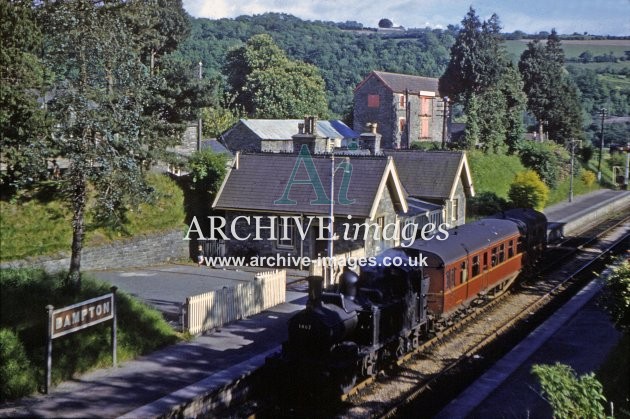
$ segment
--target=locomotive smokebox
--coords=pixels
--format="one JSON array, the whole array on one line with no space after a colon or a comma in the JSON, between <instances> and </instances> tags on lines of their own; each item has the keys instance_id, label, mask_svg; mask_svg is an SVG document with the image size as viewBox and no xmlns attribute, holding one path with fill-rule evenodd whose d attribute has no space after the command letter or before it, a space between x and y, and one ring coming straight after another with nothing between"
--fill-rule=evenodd
<instances>
[{"instance_id":1,"label":"locomotive smokebox","mask_svg":"<svg viewBox=\"0 0 630 419\"><path fill-rule=\"evenodd\" d=\"M309 286L308 287L308 305L312 307L316 306L321 304L321 299L323 292L323 278L320 276L311 276L307 278Z\"/></svg>"}]
</instances>

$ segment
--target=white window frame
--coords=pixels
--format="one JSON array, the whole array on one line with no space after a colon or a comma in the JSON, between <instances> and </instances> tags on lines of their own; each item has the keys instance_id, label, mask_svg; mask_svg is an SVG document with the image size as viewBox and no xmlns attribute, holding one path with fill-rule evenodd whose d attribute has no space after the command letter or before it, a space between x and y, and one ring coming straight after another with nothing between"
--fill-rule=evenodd
<instances>
[{"instance_id":1,"label":"white window frame","mask_svg":"<svg viewBox=\"0 0 630 419\"><path fill-rule=\"evenodd\" d=\"M295 249L295 221L293 218L289 218L279 217L276 226L277 239L276 240L276 247L286 249ZM288 235L288 239L283 239L284 235L284 226L287 222L289 226L287 230Z\"/></svg>"}]
</instances>

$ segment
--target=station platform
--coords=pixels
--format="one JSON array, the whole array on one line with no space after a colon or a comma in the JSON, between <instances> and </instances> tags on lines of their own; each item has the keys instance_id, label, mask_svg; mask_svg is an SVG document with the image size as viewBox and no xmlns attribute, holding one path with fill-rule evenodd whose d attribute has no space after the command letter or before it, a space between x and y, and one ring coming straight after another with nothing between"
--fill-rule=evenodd
<instances>
[{"instance_id":1,"label":"station platform","mask_svg":"<svg viewBox=\"0 0 630 419\"><path fill-rule=\"evenodd\" d=\"M630 212L630 191L621 191L605 189L601 189L593 192L575 197L572 202L565 201L548 207L543 211L548 220L548 236L550 241L561 238L579 234L607 216L618 211L626 211Z\"/></svg>"},{"instance_id":2,"label":"station platform","mask_svg":"<svg viewBox=\"0 0 630 419\"><path fill-rule=\"evenodd\" d=\"M607 314L595 301L603 285L602 281L598 279L590 283L552 316L445 407L433 418L436 419L525 417L552 417L553 413L549 405L540 394L540 387L530 370L534 364L553 364L557 362L569 365L580 375L597 370L620 339L622 334L615 328Z\"/></svg>"},{"instance_id":3,"label":"station platform","mask_svg":"<svg viewBox=\"0 0 630 419\"><path fill-rule=\"evenodd\" d=\"M173 345L135 360L122 363L116 368L101 369L85 374L74 380L65 382L52 389L49 394L24 398L16 402L0 405L0 417L52 417L111 418L123 416L134 418L157 417L198 396L212 391L249 374L264 364L265 357L279 350L279 346L286 338L288 320L295 312L304 308L306 293L287 291L287 302L248 318L227 325L216 331L197 337L191 341Z\"/></svg>"}]
</instances>

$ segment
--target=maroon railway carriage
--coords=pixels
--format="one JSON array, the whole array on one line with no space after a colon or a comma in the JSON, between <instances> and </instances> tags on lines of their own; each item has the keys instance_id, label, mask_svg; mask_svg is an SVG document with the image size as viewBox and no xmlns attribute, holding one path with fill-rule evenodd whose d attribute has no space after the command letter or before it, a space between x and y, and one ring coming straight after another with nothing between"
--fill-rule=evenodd
<instances>
[{"instance_id":1,"label":"maroon railway carriage","mask_svg":"<svg viewBox=\"0 0 630 419\"><path fill-rule=\"evenodd\" d=\"M522 269L524 251L518 226L513 221L498 219L486 219L463 225L449 231L449 238L440 242L436 238L426 241L416 241L411 247L421 252L423 256L427 256L427 265L424 269L424 275L431 277L428 297L428 312L436 319L448 317L463 305L466 306L480 296L491 295L508 286L518 275Z\"/></svg>"}]
</instances>

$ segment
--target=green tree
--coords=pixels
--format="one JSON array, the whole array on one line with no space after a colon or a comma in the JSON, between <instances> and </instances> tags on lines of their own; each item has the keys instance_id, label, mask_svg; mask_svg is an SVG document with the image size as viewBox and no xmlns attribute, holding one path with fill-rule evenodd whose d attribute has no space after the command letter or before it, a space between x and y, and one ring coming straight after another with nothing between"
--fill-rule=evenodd
<instances>
[{"instance_id":1,"label":"green tree","mask_svg":"<svg viewBox=\"0 0 630 419\"><path fill-rule=\"evenodd\" d=\"M115 226L124 222L126 210L151 197L151 189L146 184L143 173L144 166L157 158L167 144L177 142L182 126L172 123L170 110L176 105L167 103L165 79L158 74L151 74L151 69L141 61L142 45L135 43L138 36L128 24L127 7L136 4L122 1L99 2L88 0L44 3L40 10L41 26L46 29L47 38L45 56L47 62L56 72L54 96L48 103L49 113L55 122L53 134L54 146L58 156L65 158L70 163L67 172L60 182L67 202L72 212L72 251L66 283L77 288L81 286L81 256L86 225L86 212L91 209L97 222ZM88 202L94 202L93 208L88 208Z\"/></svg>"},{"instance_id":2,"label":"green tree","mask_svg":"<svg viewBox=\"0 0 630 419\"><path fill-rule=\"evenodd\" d=\"M317 68L306 63L290 60L268 34L253 36L245 45L230 51L226 57L226 62L223 68L232 92L235 96L235 104L242 106L248 115L258 118L300 118L307 114L313 114L323 118L328 117L328 107L325 95L325 84Z\"/></svg>"},{"instance_id":3,"label":"green tree","mask_svg":"<svg viewBox=\"0 0 630 419\"><path fill-rule=\"evenodd\" d=\"M0 27L2 39L2 48L0 48L0 124L1 128L0 141L1 154L0 161L7 166L0 174L0 184L11 186L13 190L22 187L46 176L46 160L49 156L46 139L47 125L44 112L37 100L44 88L45 70L38 56L42 43L42 35L36 21L29 1L18 1L0 0Z\"/></svg>"},{"instance_id":4,"label":"green tree","mask_svg":"<svg viewBox=\"0 0 630 419\"><path fill-rule=\"evenodd\" d=\"M486 21L481 22L472 6L462 21L461 28L451 49L451 58L445 72L439 80L440 93L453 99L455 103L462 104L467 118L467 126L465 134L467 147L480 144L486 153L491 152L497 153L503 151L507 143L509 150L513 152L522 134L522 116L524 99L521 89L521 80L508 59L503 43L499 18L495 13Z\"/></svg>"},{"instance_id":5,"label":"green tree","mask_svg":"<svg viewBox=\"0 0 630 419\"><path fill-rule=\"evenodd\" d=\"M630 262L624 260L620 265L613 267L611 272L606 279L606 287L605 300L608 311L610 312L616 324L623 329L630 329Z\"/></svg>"},{"instance_id":6,"label":"green tree","mask_svg":"<svg viewBox=\"0 0 630 419\"><path fill-rule=\"evenodd\" d=\"M227 172L228 156L225 154L214 153L211 149L206 149L192 153L187 165L190 171L190 175L192 183L194 189L209 193L212 198L215 196L219 189Z\"/></svg>"},{"instance_id":7,"label":"green tree","mask_svg":"<svg viewBox=\"0 0 630 419\"><path fill-rule=\"evenodd\" d=\"M519 70L524 80L524 90L527 96L527 106L540 124L547 123L549 137L561 144L571 139L579 139L583 138L582 129L583 123L578 91L576 87L564 73L564 56L559 37L553 29L547 38L547 42L544 46L538 39L528 43L527 49L522 53L519 63Z\"/></svg>"},{"instance_id":8,"label":"green tree","mask_svg":"<svg viewBox=\"0 0 630 419\"><path fill-rule=\"evenodd\" d=\"M508 191L508 196L511 201L513 207L521 208L532 208L542 210L547 202L549 193L549 189L534 170L528 170L517 174Z\"/></svg>"},{"instance_id":9,"label":"green tree","mask_svg":"<svg viewBox=\"0 0 630 419\"><path fill-rule=\"evenodd\" d=\"M603 404L606 400L603 394L603 387L592 372L578 377L573 369L567 365L558 363L554 365L544 365L540 364L532 366L532 372L540 382L542 390L542 395L552 407L554 418L562 419L579 418L606 418Z\"/></svg>"},{"instance_id":10,"label":"green tree","mask_svg":"<svg viewBox=\"0 0 630 419\"><path fill-rule=\"evenodd\" d=\"M501 41L499 17L494 13L488 21L481 22L474 9L471 7L461 23L461 28L451 49L451 58L445 72L439 80L439 90L442 95L448 96L461 103L466 99L469 94L482 92L488 88L496 85L508 61Z\"/></svg>"}]
</instances>

